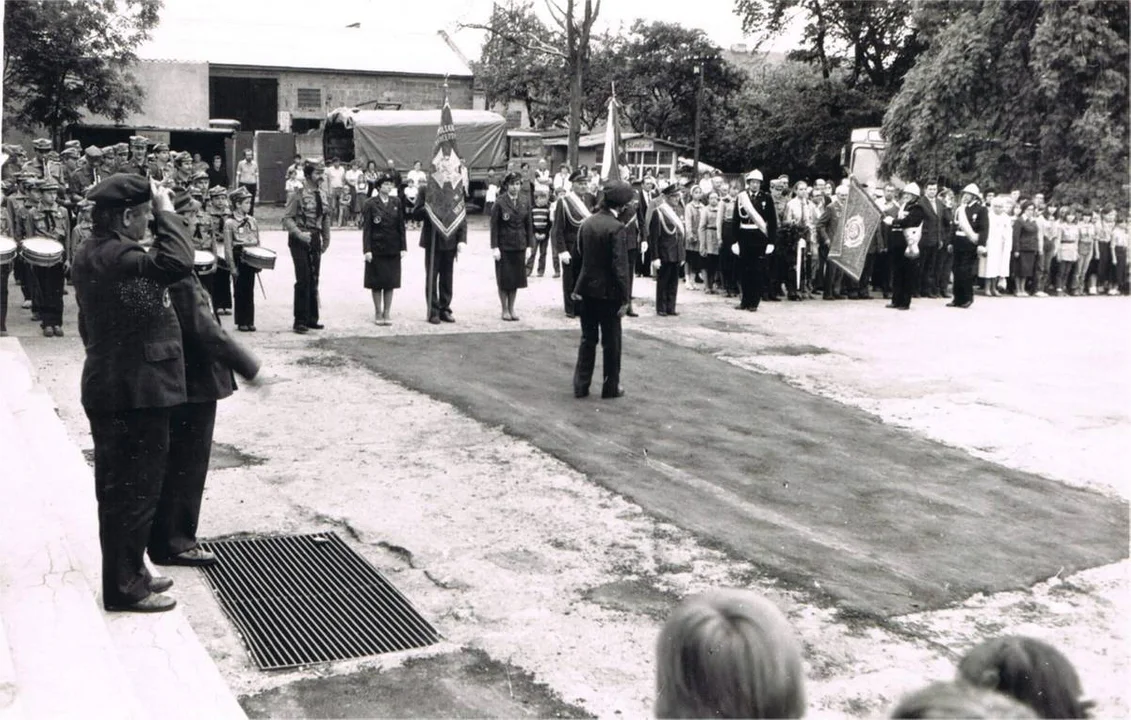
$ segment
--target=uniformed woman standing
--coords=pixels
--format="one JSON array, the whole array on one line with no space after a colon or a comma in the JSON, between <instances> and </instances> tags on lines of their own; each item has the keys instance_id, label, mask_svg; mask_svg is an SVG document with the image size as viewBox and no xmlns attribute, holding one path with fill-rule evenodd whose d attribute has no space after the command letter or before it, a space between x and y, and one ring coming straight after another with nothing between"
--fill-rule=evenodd
<instances>
[{"instance_id":1,"label":"uniformed woman standing","mask_svg":"<svg viewBox=\"0 0 1131 720\"><path fill-rule=\"evenodd\" d=\"M496 277L503 321L515 321L519 319L514 312L514 305L518 289L527 287L525 267L526 254L534 248L533 224L530 208L526 200L519 195L523 181L520 173L509 173L503 183L504 193L497 200L492 211L490 241L495 261Z\"/></svg>"},{"instance_id":2,"label":"uniformed woman standing","mask_svg":"<svg viewBox=\"0 0 1131 720\"><path fill-rule=\"evenodd\" d=\"M229 194L233 212L232 216L226 219L223 230L223 239L226 257L231 258L231 271L234 281L234 318L238 331L255 332L255 314L254 291L258 269L242 262L243 248L260 245L257 222L250 212L253 196L246 188L240 187Z\"/></svg>"},{"instance_id":3,"label":"uniformed woman standing","mask_svg":"<svg viewBox=\"0 0 1131 720\"><path fill-rule=\"evenodd\" d=\"M396 190L396 177L386 174L377 178L375 183L377 194L366 201L362 210L362 240L365 263L364 286L371 291L377 325L387 326L391 324L390 313L394 290L401 287L401 261L407 251L406 233L404 212L399 199L393 194Z\"/></svg>"}]
</instances>

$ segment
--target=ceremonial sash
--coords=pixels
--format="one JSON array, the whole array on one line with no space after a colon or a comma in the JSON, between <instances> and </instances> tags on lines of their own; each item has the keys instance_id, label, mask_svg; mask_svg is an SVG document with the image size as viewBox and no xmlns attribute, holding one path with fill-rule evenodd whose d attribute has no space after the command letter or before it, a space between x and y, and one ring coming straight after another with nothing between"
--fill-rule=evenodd
<instances>
[{"instance_id":1,"label":"ceremonial sash","mask_svg":"<svg viewBox=\"0 0 1131 720\"><path fill-rule=\"evenodd\" d=\"M681 236L685 236L685 230L683 221L668 203L664 202L659 208L660 225L663 231L669 235L678 233Z\"/></svg>"},{"instance_id":2,"label":"ceremonial sash","mask_svg":"<svg viewBox=\"0 0 1131 720\"><path fill-rule=\"evenodd\" d=\"M591 213L578 196L571 191L564 196L565 203L563 205L564 214L568 222L575 227L579 227L584 220L590 217Z\"/></svg>"},{"instance_id":3,"label":"ceremonial sash","mask_svg":"<svg viewBox=\"0 0 1131 720\"><path fill-rule=\"evenodd\" d=\"M968 219L967 212L969 205L961 205L957 214L960 227L962 231L972 243L977 244L979 240L978 235L973 229Z\"/></svg>"},{"instance_id":4,"label":"ceremonial sash","mask_svg":"<svg viewBox=\"0 0 1131 720\"><path fill-rule=\"evenodd\" d=\"M743 191L738 195L739 211L740 218L748 220L751 222L740 222L740 227L744 229L756 228L764 233L767 231L767 225L765 220L754 207L747 191Z\"/></svg>"}]
</instances>

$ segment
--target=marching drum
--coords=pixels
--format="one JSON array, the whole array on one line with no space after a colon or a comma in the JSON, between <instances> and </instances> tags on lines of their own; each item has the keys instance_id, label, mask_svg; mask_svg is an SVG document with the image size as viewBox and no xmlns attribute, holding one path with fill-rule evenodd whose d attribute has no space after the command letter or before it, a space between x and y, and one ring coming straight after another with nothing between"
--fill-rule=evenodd
<instances>
[{"instance_id":1,"label":"marching drum","mask_svg":"<svg viewBox=\"0 0 1131 720\"><path fill-rule=\"evenodd\" d=\"M217 259L215 254L209 251L199 250L194 251L194 270L199 275L205 275L214 273L216 269Z\"/></svg>"},{"instance_id":2,"label":"marching drum","mask_svg":"<svg viewBox=\"0 0 1131 720\"><path fill-rule=\"evenodd\" d=\"M20 255L31 265L41 267L52 267L62 262L64 255L64 247L60 242L47 238L30 238L20 242Z\"/></svg>"},{"instance_id":3,"label":"marching drum","mask_svg":"<svg viewBox=\"0 0 1131 720\"><path fill-rule=\"evenodd\" d=\"M18 243L14 240L8 237L0 237L0 265L10 264L17 255L18 247Z\"/></svg>"},{"instance_id":4,"label":"marching drum","mask_svg":"<svg viewBox=\"0 0 1131 720\"><path fill-rule=\"evenodd\" d=\"M242 248L242 262L252 268L263 270L274 270L276 261L276 252L259 246L247 246Z\"/></svg>"}]
</instances>

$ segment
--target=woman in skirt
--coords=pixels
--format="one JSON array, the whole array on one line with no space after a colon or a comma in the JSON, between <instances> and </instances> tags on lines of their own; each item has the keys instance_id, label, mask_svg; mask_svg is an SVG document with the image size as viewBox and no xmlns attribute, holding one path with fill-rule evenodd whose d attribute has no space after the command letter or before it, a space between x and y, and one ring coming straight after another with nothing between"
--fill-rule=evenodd
<instances>
[{"instance_id":1,"label":"woman in skirt","mask_svg":"<svg viewBox=\"0 0 1131 720\"><path fill-rule=\"evenodd\" d=\"M503 193L497 200L492 210L490 230L490 242L494 259L498 291L504 321L518 321L513 308L518 290L527 286L525 263L527 253L534 248L533 220L530 208L520 192L523 181L521 174L511 172L503 180Z\"/></svg>"},{"instance_id":2,"label":"woman in skirt","mask_svg":"<svg viewBox=\"0 0 1131 720\"><path fill-rule=\"evenodd\" d=\"M702 201L702 190L698 184L692 184L689 193L689 199L684 210L684 224L687 242L685 269L685 284L687 291L696 289L695 283L702 269L700 231L700 220L704 207Z\"/></svg>"},{"instance_id":3,"label":"woman in skirt","mask_svg":"<svg viewBox=\"0 0 1131 720\"><path fill-rule=\"evenodd\" d=\"M377 194L366 201L362 213L362 239L365 264L364 287L371 291L377 325L387 326L391 324L390 315L393 293L401 284L401 261L407 251L404 214L399 199L392 195L396 188L396 177L384 174L377 182Z\"/></svg>"},{"instance_id":4,"label":"woman in skirt","mask_svg":"<svg viewBox=\"0 0 1131 720\"><path fill-rule=\"evenodd\" d=\"M246 247L258 246L260 243L256 219L250 215L252 195L246 188L240 187L229 194L233 215L225 221L223 236L226 257L232 258L231 271L234 282L234 311L236 328L242 332L255 332L255 307L254 300L255 280L259 270L243 262L243 252Z\"/></svg>"},{"instance_id":5,"label":"woman in skirt","mask_svg":"<svg viewBox=\"0 0 1131 720\"><path fill-rule=\"evenodd\" d=\"M719 270L719 254L723 213L718 192L712 191L708 196L708 204L703 208L700 218L699 228L700 250L702 257L706 283L706 292L711 295L716 293L714 288Z\"/></svg>"}]
</instances>

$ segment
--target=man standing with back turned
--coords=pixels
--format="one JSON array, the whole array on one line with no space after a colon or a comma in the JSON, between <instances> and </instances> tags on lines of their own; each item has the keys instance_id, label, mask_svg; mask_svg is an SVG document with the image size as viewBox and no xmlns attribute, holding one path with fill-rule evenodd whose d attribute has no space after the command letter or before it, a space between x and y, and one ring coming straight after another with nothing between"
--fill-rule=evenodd
<instances>
[{"instance_id":1,"label":"man standing with back turned","mask_svg":"<svg viewBox=\"0 0 1131 720\"><path fill-rule=\"evenodd\" d=\"M578 275L573 295L580 316L582 335L573 381L575 398L587 398L595 366L597 341L599 336L603 350L603 373L602 398L616 398L625 395L620 383L621 341L621 320L629 306L629 275L631 271L626 250L625 221L635 213L634 203L635 193L630 185L622 181L612 181L606 185L601 209L582 223L578 235Z\"/></svg>"}]
</instances>

